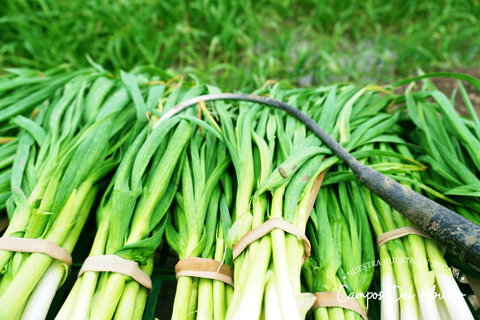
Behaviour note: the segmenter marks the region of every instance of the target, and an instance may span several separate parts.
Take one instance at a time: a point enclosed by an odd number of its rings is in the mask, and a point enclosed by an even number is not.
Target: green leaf
[[[16,116],[10,120],[10,123],[16,124],[19,127],[25,130],[30,133],[32,137],[36,140],[40,147],[41,146],[42,146],[46,138],[46,134],[43,128],[33,121],[27,118],[20,115]]]
[[[134,102],[137,113],[137,121],[143,123],[147,122],[147,109],[146,105],[139,88],[137,81],[137,79],[133,74],[127,73],[121,70],[121,78],[131,97]]]
[[[465,185],[461,186],[451,189],[444,193],[444,194],[448,195],[469,196],[476,197],[480,197],[480,185],[476,184],[477,185]]]
[[[149,257],[153,254],[160,244],[166,225],[168,215],[166,220],[162,223],[152,232],[152,236],[147,238],[124,246],[115,252],[114,254],[128,260],[135,261],[141,265],[145,265]]]

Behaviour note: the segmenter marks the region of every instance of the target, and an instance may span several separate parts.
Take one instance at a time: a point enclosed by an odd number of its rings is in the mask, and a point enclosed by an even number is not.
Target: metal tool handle
[[[246,94],[225,94],[204,95],[181,102],[164,114],[154,127],[164,120],[201,101],[232,100],[254,102],[283,110],[303,123],[341,159],[349,166],[359,182],[390,205],[446,249],[480,273],[480,226],[439,204],[371,168],[360,163],[335,140],[322,129],[316,122],[296,108],[277,100],[266,97]]]

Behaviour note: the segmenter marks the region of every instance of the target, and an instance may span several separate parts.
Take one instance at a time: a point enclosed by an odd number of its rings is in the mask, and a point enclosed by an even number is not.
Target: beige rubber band
[[[243,251],[248,245],[259,239],[270,232],[275,229],[280,229],[286,232],[296,236],[301,239],[302,239],[304,248],[304,257],[303,255],[304,262],[310,256],[311,248],[310,242],[305,235],[297,228],[293,225],[285,221],[279,217],[273,217],[268,220],[261,225],[251,230],[234,245],[233,250],[233,259],[235,260]]]
[[[327,170],[322,171],[317,177],[315,181],[315,183],[311,191],[310,196],[308,207],[308,212],[307,210],[309,217],[314,205],[319,191],[322,184]]]
[[[364,309],[356,300],[349,297],[343,294],[336,292],[316,292],[315,295],[317,298],[311,309],[312,311],[320,307],[338,307],[356,312],[365,320],[369,320],[368,319],[367,315]]]
[[[0,219],[0,232],[7,228],[8,224],[9,226],[9,222],[8,218],[2,218],[4,219]]]
[[[12,251],[14,252],[37,253],[42,253],[47,255],[53,258],[61,261],[65,263],[70,266],[72,265],[72,258],[70,254],[67,250],[48,240],[40,239],[34,239],[11,237],[5,236],[0,238],[0,250]]]
[[[103,255],[99,256],[92,256],[87,258],[83,264],[78,276],[79,277],[85,272],[89,271],[98,272],[113,272],[129,276],[141,285],[150,290],[152,290],[152,282],[149,276],[143,271],[142,271],[137,263],[133,261],[125,259],[115,255]]]
[[[377,238],[377,244],[379,247],[389,241],[392,240],[408,235],[413,234],[421,236],[428,239],[432,239],[430,237],[421,231],[414,227],[403,227],[398,229],[386,232],[381,235]]]
[[[223,264],[221,262],[211,259],[191,257],[187,257],[182,259],[176,264],[175,269],[176,276],[177,280],[180,277],[185,276],[210,279],[222,281],[234,288],[233,275],[233,269],[229,265]]]

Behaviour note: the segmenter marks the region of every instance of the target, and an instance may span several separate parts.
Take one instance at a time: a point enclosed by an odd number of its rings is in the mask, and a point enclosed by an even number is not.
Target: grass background
[[[0,64],[4,67],[20,66],[44,69],[66,63],[74,70],[88,64],[84,54],[90,54],[94,60],[110,69],[132,69],[135,65],[150,64],[166,69],[170,69],[228,89],[248,90],[259,86],[269,79],[285,79],[294,84],[307,85],[349,81],[364,84],[373,82],[382,83],[410,75],[418,66],[428,71],[439,69],[463,68],[480,66],[480,0],[407,1],[399,0],[356,1],[352,0],[255,0],[180,0],[174,1],[140,0],[4,0],[0,4]]]

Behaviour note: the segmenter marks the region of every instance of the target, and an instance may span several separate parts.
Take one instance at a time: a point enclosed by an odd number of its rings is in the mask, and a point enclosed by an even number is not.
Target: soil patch
[[[455,108],[459,114],[470,117],[470,115],[466,107],[462,97],[459,91],[458,83],[456,79],[446,78],[431,78],[432,83],[442,92],[448,97],[450,98],[454,90],[457,89],[455,97]],[[464,81],[461,81],[466,90],[478,117],[480,117],[480,92],[472,85]],[[448,72],[453,72],[465,74],[472,76],[480,80],[480,68],[462,69],[458,68],[454,69],[448,70]],[[394,91],[397,93],[403,93],[407,87],[407,85],[399,87]]]

